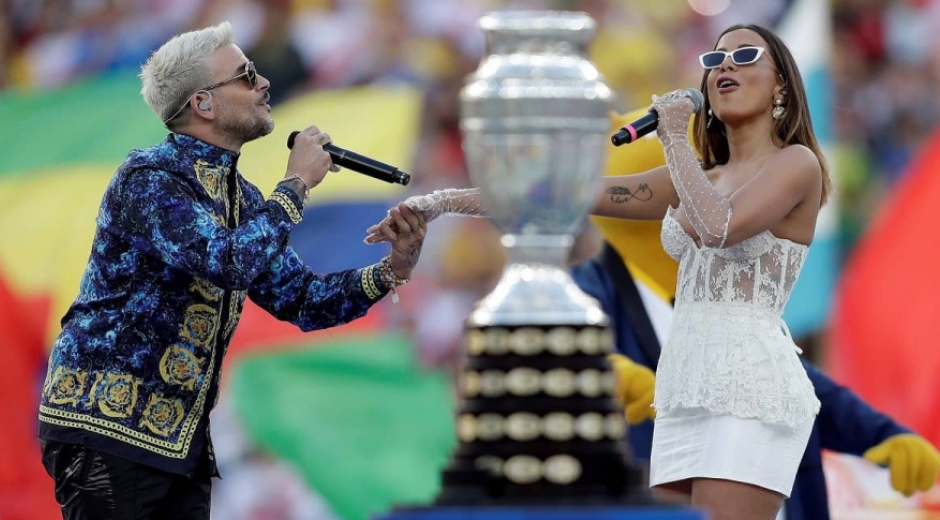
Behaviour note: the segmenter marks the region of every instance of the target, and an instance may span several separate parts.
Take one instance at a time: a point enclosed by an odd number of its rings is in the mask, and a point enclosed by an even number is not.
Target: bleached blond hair
[[[176,113],[197,90],[210,83],[211,75],[208,64],[208,59],[217,49],[234,43],[234,32],[228,21],[218,25],[177,35],[157,49],[142,67],[139,76],[142,83],[141,93],[145,101],[161,121],[165,121]]]

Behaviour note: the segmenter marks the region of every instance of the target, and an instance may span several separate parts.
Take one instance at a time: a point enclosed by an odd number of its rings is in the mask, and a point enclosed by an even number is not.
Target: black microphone
[[[633,122],[623,127],[611,137],[611,141],[614,146],[620,146],[624,144],[631,143],[655,130],[658,124],[658,115],[655,110],[650,109],[649,113],[645,115]],[[704,103],[704,96],[699,90],[692,88],[683,89],[682,94],[689,99],[693,104],[693,111],[698,112]]]
[[[411,176],[395,167],[356,153],[344,149],[329,143],[323,146],[324,150],[328,152],[334,164],[383,181],[405,185],[409,184]],[[287,141],[287,147],[292,150],[296,136],[301,132],[293,130]]]

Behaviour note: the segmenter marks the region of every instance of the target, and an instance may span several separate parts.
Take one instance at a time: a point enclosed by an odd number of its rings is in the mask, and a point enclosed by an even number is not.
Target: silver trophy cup
[[[597,503],[606,499],[619,500],[642,479],[630,470],[622,443],[626,428],[622,410],[611,398],[614,380],[605,356],[613,347],[607,318],[596,301],[582,292],[570,277],[566,263],[569,250],[599,192],[599,183],[606,158],[612,93],[586,55],[596,27],[589,15],[573,12],[506,12],[486,14],[478,23],[486,34],[487,52],[475,73],[469,76],[460,96],[463,143],[472,183],[479,188],[489,215],[503,233],[502,240],[510,261],[495,289],[475,306],[465,326],[466,356],[459,383],[461,398],[455,427],[460,441],[443,476],[443,489],[436,504]]]
[[[487,53],[475,73],[470,76],[460,96],[463,146],[472,183],[478,187],[492,220],[503,234],[502,240],[510,263],[496,289],[476,307],[471,319],[478,325],[513,324],[599,324],[605,319],[596,304],[581,293],[566,272],[565,262],[572,243],[596,197],[609,141],[609,115],[613,94],[586,55],[595,30],[595,23],[587,14],[572,12],[498,12],[484,16],[479,23],[486,35]]]

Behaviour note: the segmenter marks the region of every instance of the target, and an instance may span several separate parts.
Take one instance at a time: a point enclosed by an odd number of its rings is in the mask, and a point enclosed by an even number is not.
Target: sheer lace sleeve
[[[404,201],[411,209],[423,212],[429,222],[441,215],[458,215],[480,217],[487,217],[486,211],[480,200],[480,191],[477,187],[468,189],[451,189],[437,190],[429,194],[410,197]]]
[[[666,160],[674,186],[691,224],[705,246],[723,248],[727,239],[732,210],[730,201],[717,191],[705,174],[686,136],[669,135],[662,139]]]
[[[714,188],[702,168],[688,139],[688,123],[695,107],[683,89],[666,93],[663,97],[654,96],[652,107],[658,114],[657,134],[663,146],[667,164],[674,187],[692,226],[700,238],[704,247],[723,248],[727,239],[732,210],[730,202]]]
[[[414,196],[405,199],[404,203],[412,209],[424,213],[426,220],[430,222],[442,215],[456,215],[487,218],[488,214],[480,199],[480,191],[477,187],[467,189],[451,189],[437,190],[429,194]],[[366,229],[367,235],[363,242],[370,244],[374,244],[388,240],[380,227],[385,221],[392,222],[390,217],[386,217],[386,219]]]

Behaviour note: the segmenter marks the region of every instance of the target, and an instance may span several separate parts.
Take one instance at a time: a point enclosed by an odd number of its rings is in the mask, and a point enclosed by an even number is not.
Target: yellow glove
[[[639,424],[649,419],[655,419],[655,411],[652,406],[654,395],[655,374],[648,368],[639,364],[620,354],[611,354],[607,357],[612,366],[615,379],[614,397],[625,409],[625,415],[629,424],[634,425]]]
[[[889,468],[892,487],[906,496],[911,496],[917,491],[927,491],[934,485],[937,480],[940,467],[940,453],[926,440],[916,434],[898,434],[887,439],[878,445],[871,448],[864,453],[864,458],[876,464],[883,465]]]

